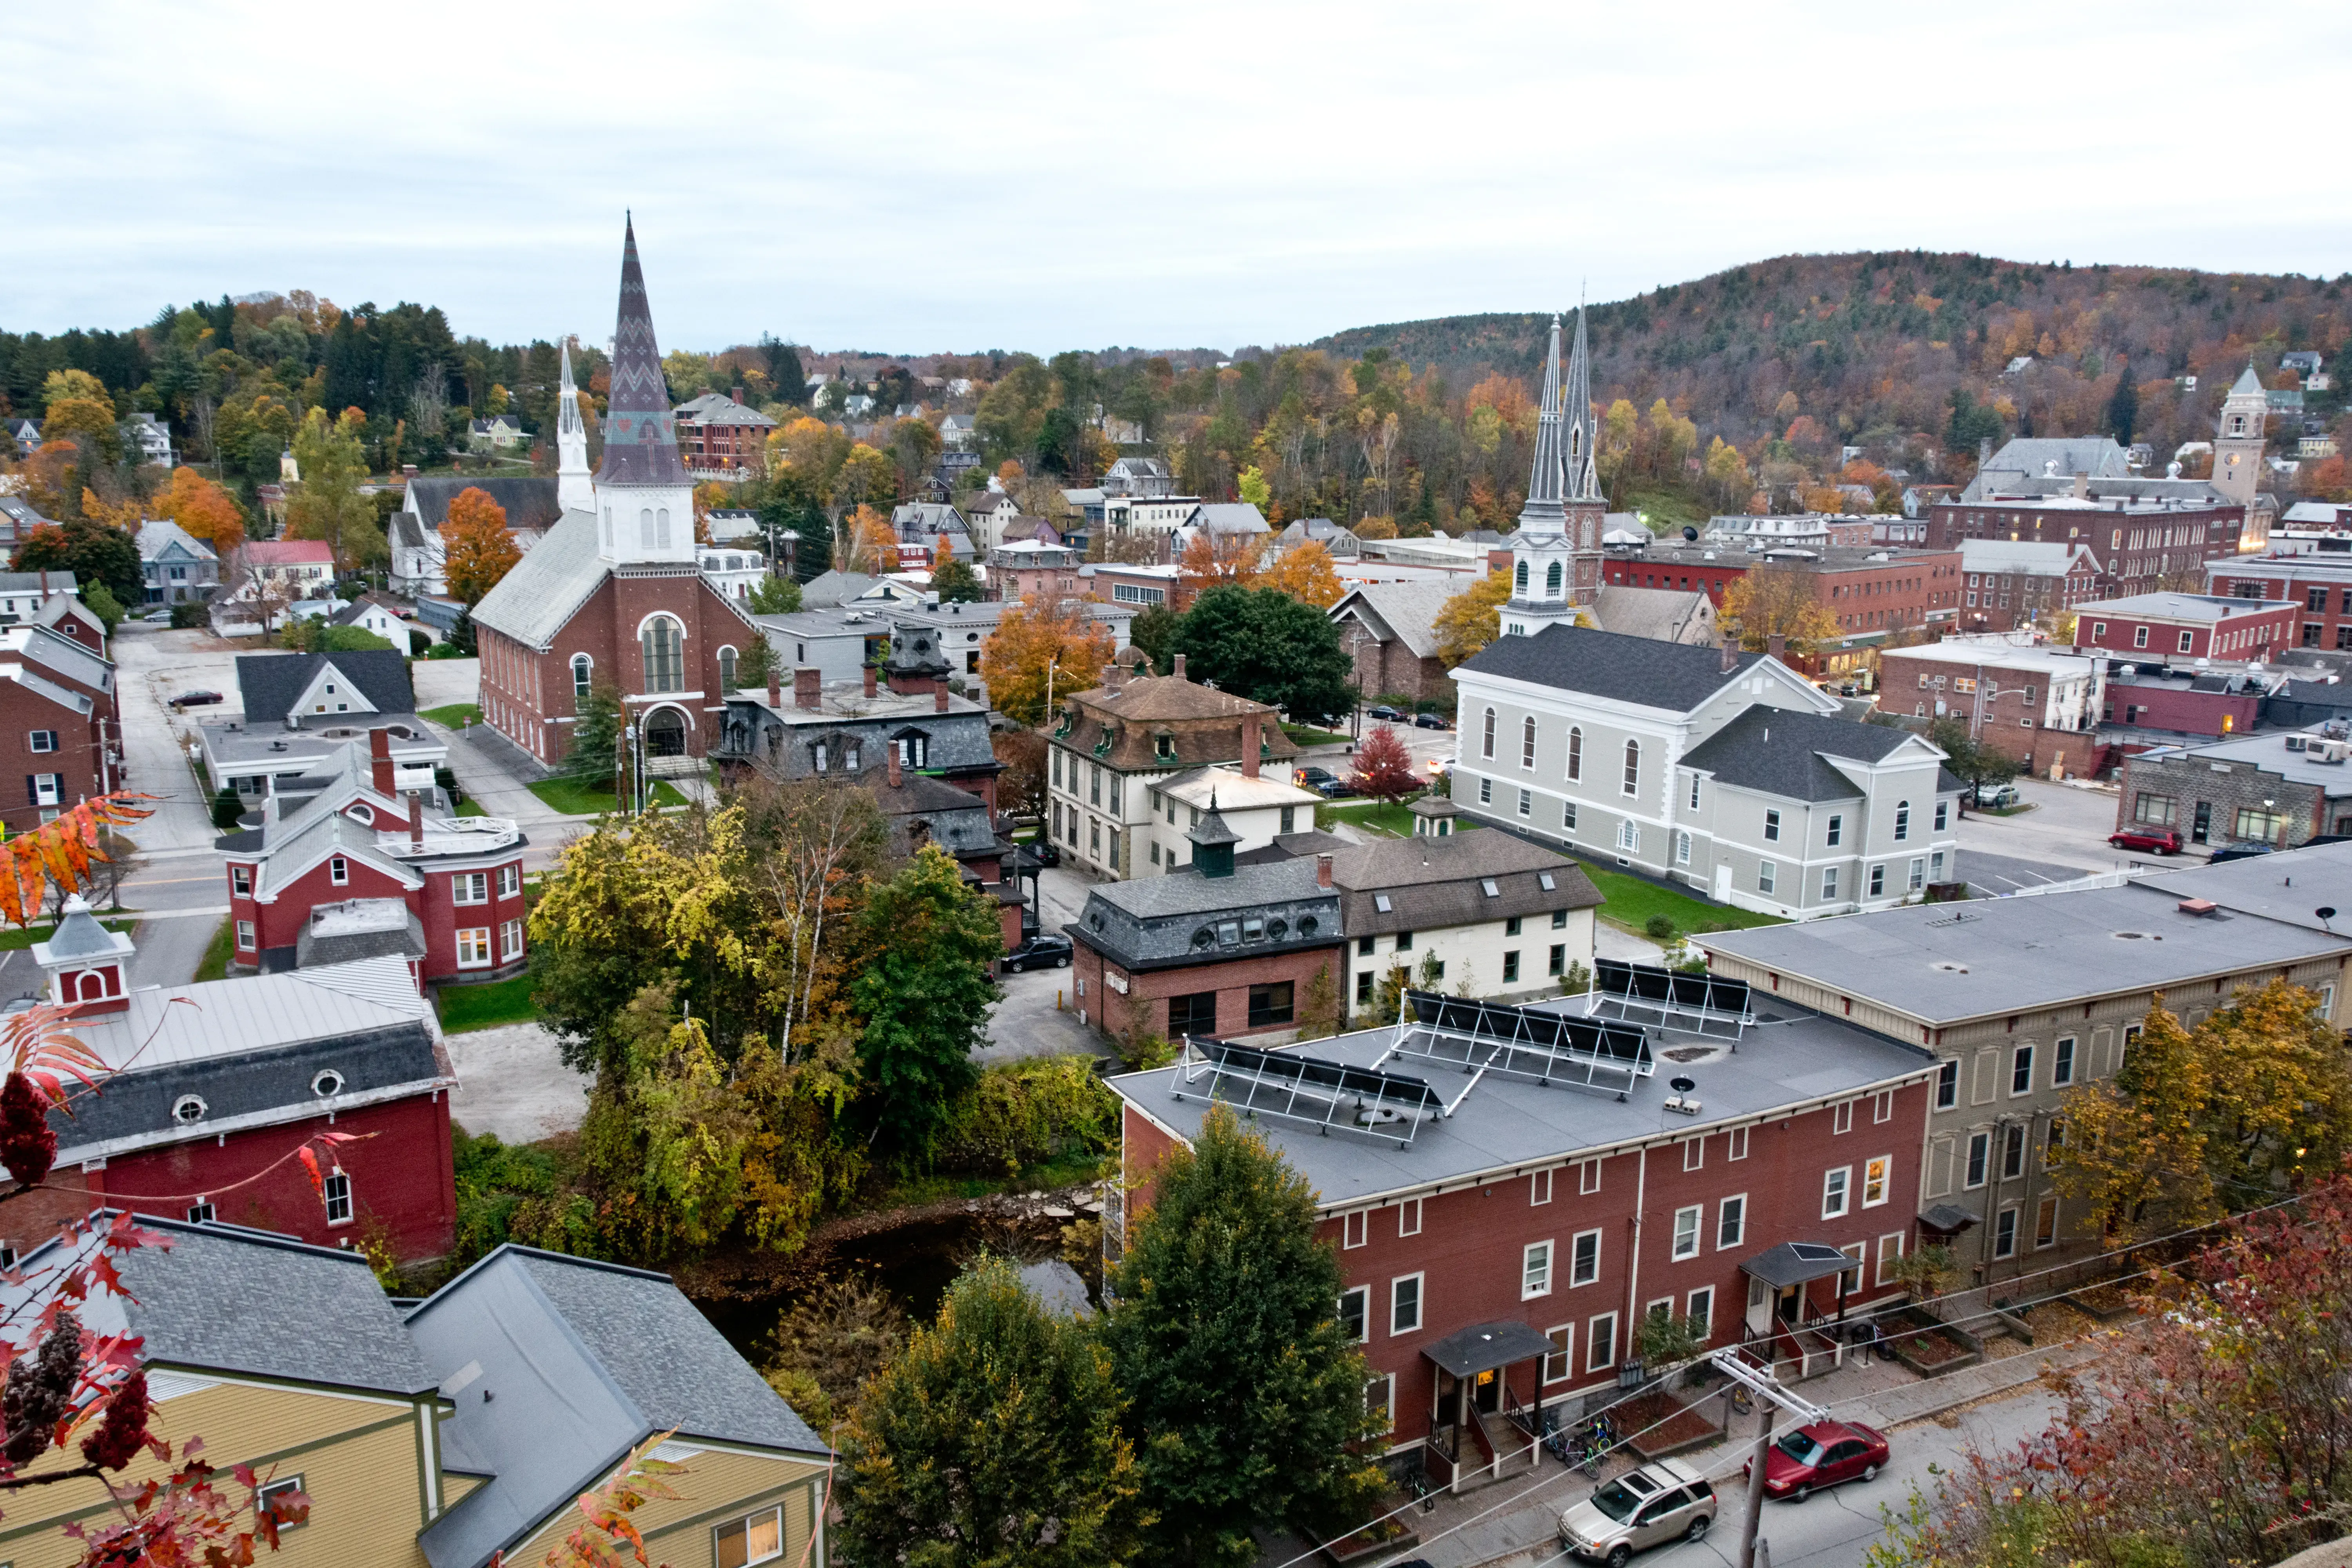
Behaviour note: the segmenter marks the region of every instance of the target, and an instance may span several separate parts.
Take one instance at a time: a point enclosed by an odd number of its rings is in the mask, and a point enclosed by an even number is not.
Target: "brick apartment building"
[[[2321,539],[2317,549],[2305,553],[2268,553],[2212,562],[2205,569],[2209,595],[2252,600],[2292,603],[2298,614],[2294,647],[2352,652],[2352,540]]]
[[[1960,626],[1970,632],[2004,632],[2032,626],[2045,616],[2053,617],[2099,596],[2102,574],[2096,555],[2085,545],[1970,539],[1960,543],[1966,584]]]
[[[1910,550],[1889,547],[1783,547],[1752,552],[1698,544],[1659,543],[1628,550],[1610,549],[1601,563],[1601,581],[1608,585],[1705,592],[1718,608],[1730,584],[1753,569],[1800,571],[1810,578],[1815,599],[1836,620],[1841,638],[1811,657],[1821,673],[1837,673],[1865,664],[1889,637],[1928,631],[1958,619],[1964,597],[1962,556],[1957,549]]]
[[[1971,739],[1994,746],[2030,772],[2053,777],[2095,774],[2103,764],[2103,747],[2098,735],[2106,661],[2058,649],[2014,645],[1990,636],[1950,637],[1937,644],[1887,649],[1881,656],[1878,702],[1882,710],[1926,720],[1957,716],[1968,721]]]
[[[1940,501],[1930,510],[1926,542],[1931,548],[1957,548],[1966,540],[2082,544],[2096,555],[2102,574],[2101,593],[2132,595],[2197,580],[2206,563],[2237,555],[2247,523],[2247,507],[2222,501],[2103,500],[2073,496],[1994,496],[1984,500]]]
[[[1466,1005],[1419,994],[1411,1027],[1352,1033],[1281,1052],[1226,1054],[1227,1071],[1198,1048],[1174,1067],[1110,1079],[1123,1103],[1123,1162],[1129,1182],[1144,1184],[1172,1147],[1196,1140],[1213,1102],[1232,1104],[1317,1190],[1321,1226],[1344,1273],[1339,1315],[1362,1345],[1391,1452],[1416,1451],[1433,1481],[1455,1486],[1528,1439],[1506,1423],[1537,1406],[1614,1399],[1642,1319],[1655,1312],[1698,1319],[1711,1345],[1770,1342],[1773,1359],[1828,1355],[1819,1321],[1895,1292],[1893,1263],[1913,1247],[1933,1058],[1928,1053],[1801,1009],[1731,1052],[1726,1040],[1633,1032],[1638,1065],[1520,1050],[1465,1086],[1464,1052],[1484,1055],[1497,1030],[1559,1028],[1554,1010],[1484,1005],[1485,1046],[1460,1037]],[[1345,1092],[1282,1087],[1286,1063],[1304,1058],[1363,1072]],[[1782,1284],[1778,1264],[1788,1243],[1815,1244],[1831,1261],[1815,1279]],[[1687,1100],[1650,1072],[1654,1042],[1699,1086]],[[1376,1118],[1358,1113],[1361,1084],[1388,1073]],[[1114,1249],[1125,1238],[1123,1214],[1108,1226]],[[1440,1119],[1439,1092],[1460,1101]]]
[[[2126,657],[2138,656],[2150,662],[2184,660],[2242,661],[2266,658],[2294,646],[2300,605],[2170,592],[2156,592],[2078,605],[2075,646]]]
[[[730,396],[712,392],[690,400],[675,411],[680,454],[688,468],[698,470],[748,470],[753,473],[765,472],[767,437],[778,426],[772,417],[743,404],[743,388],[737,387]]]
[[[0,771],[11,781],[0,794],[0,820],[11,833],[34,827],[90,795],[108,793],[120,784],[121,741],[114,667],[105,657],[47,626],[26,623],[0,629]]]

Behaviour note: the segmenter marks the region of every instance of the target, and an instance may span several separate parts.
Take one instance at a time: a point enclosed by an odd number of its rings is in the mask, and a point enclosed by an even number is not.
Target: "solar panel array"
[[[1388,1054],[1438,1062],[1476,1074],[1492,1072],[1551,1085],[1600,1088],[1623,1095],[1637,1079],[1652,1075],[1654,1066],[1648,1041],[1641,1030],[1619,1024],[1410,989],[1404,994],[1397,1040]]]
[[[1307,1056],[1205,1038],[1188,1038],[1186,1058],[1174,1093],[1182,1100],[1184,1085],[1208,1079],[1208,1099],[1223,1100],[1249,1114],[1318,1125],[1327,1132],[1335,1126],[1407,1145],[1424,1115],[1433,1118],[1444,1110],[1444,1102],[1428,1083],[1417,1078]]]
[[[1661,1027],[1692,1033],[1738,1036],[1751,1020],[1751,985],[1745,980],[1598,957],[1595,962],[1594,989],[1601,1005],[1611,1007],[1619,1016],[1653,1016]]]

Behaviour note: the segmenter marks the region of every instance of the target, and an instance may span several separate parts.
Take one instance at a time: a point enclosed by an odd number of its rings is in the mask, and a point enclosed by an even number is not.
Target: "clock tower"
[[[2252,509],[2261,486],[2268,397],[2251,363],[2225,397],[2216,431],[2211,484],[2231,500]]]

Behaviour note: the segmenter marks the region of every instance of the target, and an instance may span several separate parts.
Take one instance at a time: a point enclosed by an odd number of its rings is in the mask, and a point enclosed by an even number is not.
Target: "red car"
[[[2153,828],[2143,827],[2125,830],[2112,835],[2109,840],[2111,846],[2126,850],[2167,855],[2178,853],[2181,847],[2181,839],[2177,831],[2169,828]]]
[[[1815,1490],[1850,1480],[1872,1480],[1888,1462],[1889,1447],[1885,1435],[1858,1423],[1822,1421],[1784,1434],[1769,1448],[1765,1484],[1767,1495],[1801,1502]],[[1752,1467],[1743,1466],[1743,1478]]]

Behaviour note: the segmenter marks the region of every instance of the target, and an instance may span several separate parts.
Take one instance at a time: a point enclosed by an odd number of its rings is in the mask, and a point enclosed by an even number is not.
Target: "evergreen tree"
[[[974,568],[958,557],[945,562],[935,571],[933,585],[942,603],[977,603],[982,598],[982,586]]]
[[[600,677],[593,681],[587,696],[575,699],[575,721],[572,731],[571,746],[563,761],[563,773],[593,787],[611,789],[615,777],[617,742],[621,727],[621,701],[618,689],[609,678]]]
[[[447,644],[457,649],[459,657],[473,658],[478,656],[478,641],[470,606],[464,606],[447,636]]]
[[[1001,995],[989,967],[1002,952],[1002,931],[994,900],[965,886],[956,862],[934,845],[926,845],[894,879],[871,886],[859,917],[862,962],[854,966],[849,994],[852,1008],[862,1019],[857,1048],[873,1097],[881,1137],[902,1159],[918,1159],[926,1152],[952,1097],[977,1079],[971,1053],[983,1043],[987,1010]]]
[[[843,1522],[835,1538],[843,1561],[860,1568],[1113,1568],[1143,1562],[1139,1530],[1150,1521],[1140,1501],[1138,1458],[1118,1424],[1122,1405],[1108,1359],[1082,1324],[1047,1312],[1003,1258],[984,1258],[951,1285],[934,1326],[919,1330],[861,1398],[844,1439]]]
[[[212,806],[212,818],[215,827],[224,832],[236,832],[243,812],[242,800],[234,785],[225,785],[216,793]]]
[[[2119,376],[2116,390],[2109,402],[2106,414],[2109,429],[2117,442],[2126,447],[2132,445],[2138,416],[2138,395],[2127,365]]]
[[[782,675],[780,662],[772,645],[764,635],[751,638],[737,660],[735,679],[738,689],[763,695],[772,673]]]
[[[1257,590],[1228,585],[1203,591],[1184,616],[1175,648],[1188,657],[1188,674],[1195,680],[1215,680],[1220,689],[1281,709],[1296,722],[1318,723],[1348,711],[1356,701],[1348,657],[1339,641],[1338,628],[1322,611],[1275,589]]]
[[[1129,643],[1150,658],[1153,673],[1163,676],[1172,672],[1172,659],[1183,618],[1162,604],[1145,606],[1135,617],[1129,628]]]
[[[1127,1425],[1141,1447],[1145,1501],[1159,1517],[1150,1534],[1156,1562],[1244,1565],[1256,1556],[1253,1528],[1290,1524],[1312,1535],[1339,1521],[1380,1489],[1383,1478],[1360,1447],[1378,1421],[1366,1414],[1364,1363],[1335,1311],[1343,1279],[1331,1246],[1316,1238],[1316,1198],[1307,1183],[1222,1108],[1212,1110],[1192,1149],[1179,1149],[1155,1169],[1149,1206],[1135,1214],[1101,1333],[1130,1405]]]

